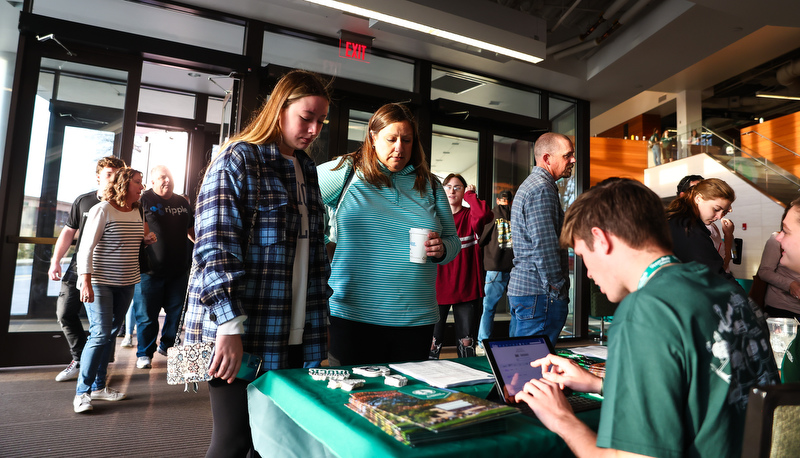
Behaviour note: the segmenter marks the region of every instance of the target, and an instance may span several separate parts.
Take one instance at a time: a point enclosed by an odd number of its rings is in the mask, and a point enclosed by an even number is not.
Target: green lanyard
[[[641,289],[658,270],[665,266],[670,264],[681,263],[681,262],[676,256],[672,255],[667,255],[659,258],[650,264],[646,269],[640,278],[638,284],[637,289]]]

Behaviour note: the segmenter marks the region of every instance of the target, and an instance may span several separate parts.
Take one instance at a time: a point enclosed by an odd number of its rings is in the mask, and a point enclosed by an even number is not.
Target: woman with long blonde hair
[[[248,415],[246,389],[249,381],[236,378],[245,352],[263,358],[263,371],[319,364],[327,355],[327,307],[329,266],[323,243],[324,217],[315,164],[304,151],[319,135],[327,116],[330,100],[327,82],[311,72],[295,70],[282,77],[266,102],[250,124],[226,143],[207,169],[198,197],[195,220],[196,240],[186,316],[186,343],[215,342],[215,353],[209,368],[209,390],[213,419],[213,431],[207,457],[243,456],[251,452],[253,447]]]

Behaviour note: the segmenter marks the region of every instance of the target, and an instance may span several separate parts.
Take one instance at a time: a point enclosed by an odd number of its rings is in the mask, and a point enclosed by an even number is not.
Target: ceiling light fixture
[[[756,92],[756,97],[763,98],[790,100],[800,101],[800,96],[794,96],[777,94],[773,93],[761,92]]]
[[[336,9],[341,11],[368,18],[372,21],[383,22],[467,45],[535,64],[541,62],[542,58],[490,43],[423,24],[354,5],[333,0],[304,0],[308,2]]]

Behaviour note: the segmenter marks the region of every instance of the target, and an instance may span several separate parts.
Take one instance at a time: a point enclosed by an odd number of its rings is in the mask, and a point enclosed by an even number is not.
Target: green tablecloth
[[[437,457],[490,456],[502,451],[503,456],[532,456],[541,454],[551,457],[572,455],[561,438],[544,428],[538,420],[520,415],[503,420],[507,425],[507,433],[412,447],[402,444],[359,415],[345,407],[350,393],[344,390],[327,388],[327,382],[313,380],[306,369],[270,371],[248,386],[250,420],[255,448],[262,456],[279,457]],[[395,390],[383,383],[383,377],[367,379],[365,387],[357,391]],[[477,396],[485,397],[492,388],[491,383],[457,388]],[[465,358],[456,361],[489,372],[489,366],[485,358]],[[579,414],[580,418],[595,430],[599,421],[599,410]],[[409,384],[423,384],[410,378]]]

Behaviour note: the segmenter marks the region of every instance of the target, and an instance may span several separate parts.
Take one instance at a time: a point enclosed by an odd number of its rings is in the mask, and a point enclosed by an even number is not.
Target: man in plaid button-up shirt
[[[555,343],[566,320],[569,300],[568,296],[569,286],[567,251],[559,247],[559,238],[564,216],[556,185],[557,180],[571,175],[575,159],[573,144],[568,137],[555,133],[546,133],[537,140],[534,147],[536,163],[529,176],[519,188],[511,209],[511,229],[514,246],[514,266],[511,272],[508,293],[511,311],[510,332],[512,336],[546,335]]]

